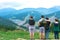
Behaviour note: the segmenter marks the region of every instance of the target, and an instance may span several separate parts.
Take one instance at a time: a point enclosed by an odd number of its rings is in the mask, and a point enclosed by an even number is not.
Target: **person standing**
[[[59,39],[59,23],[58,19],[55,19],[54,26],[54,37],[55,39]]]
[[[29,26],[30,38],[32,40],[34,40],[34,33],[35,29],[34,24],[35,26],[35,21],[31,15],[29,21]]]
[[[44,40],[45,36],[45,19],[43,15],[42,15],[40,20],[38,21],[39,29],[39,36],[41,40]]]
[[[49,39],[49,35],[50,29],[51,22],[50,22],[49,18],[46,18],[46,22],[45,31],[45,38],[48,39]]]

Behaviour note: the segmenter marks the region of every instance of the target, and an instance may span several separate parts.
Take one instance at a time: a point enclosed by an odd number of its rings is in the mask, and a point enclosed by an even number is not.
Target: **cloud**
[[[36,7],[34,8],[41,7],[50,8],[51,7],[60,5],[60,0],[32,0],[28,1],[28,3],[24,6],[29,7]]]
[[[41,8],[39,7],[49,8],[55,6],[60,6],[60,0],[1,0],[0,3],[0,8],[9,7],[15,8],[16,9],[29,8]]]
[[[21,6],[21,4],[14,2],[3,2],[5,3],[0,3],[0,7],[6,7],[4,6],[9,7],[17,7]]]

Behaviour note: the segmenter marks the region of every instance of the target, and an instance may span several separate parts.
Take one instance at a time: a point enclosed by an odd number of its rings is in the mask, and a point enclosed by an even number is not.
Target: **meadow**
[[[12,31],[6,31],[8,32],[4,31],[0,31],[0,40],[29,40],[30,39],[29,34],[29,32],[27,31],[19,30],[16,30]],[[50,32],[50,37],[49,35],[50,40],[53,40],[54,38],[53,32]],[[34,37],[35,39],[39,39],[39,35],[38,32],[36,32]],[[59,36],[60,36],[60,35],[59,34]]]

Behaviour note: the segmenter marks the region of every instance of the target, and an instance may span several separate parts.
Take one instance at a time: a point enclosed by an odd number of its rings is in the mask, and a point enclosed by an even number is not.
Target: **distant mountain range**
[[[5,30],[3,31],[14,30],[19,29],[23,30],[27,30],[27,28],[25,26],[21,25],[22,21],[18,20],[10,20],[0,17],[0,30],[3,29]],[[20,24],[19,25],[19,23],[20,23]]]
[[[3,8],[5,9],[0,9],[0,16],[4,16],[9,15],[16,14],[17,10],[16,10],[12,8]]]
[[[41,15],[45,15],[46,17],[57,16],[55,17],[60,18],[59,14],[60,16],[60,6],[56,6],[48,9],[46,8],[25,8],[20,10],[16,10],[12,8],[10,8],[0,9],[0,16],[4,18],[8,19],[12,18],[10,19],[16,19],[25,20],[25,18],[29,15],[35,16],[34,17],[34,19],[38,21],[39,20]],[[55,14],[56,14],[56,15],[55,16]]]
[[[55,17],[60,19],[60,11],[59,11],[46,15],[46,17],[50,17],[55,16]]]
[[[26,8],[19,10],[18,10],[11,8],[0,9],[0,28],[3,27],[3,28],[12,29],[16,29],[16,25],[17,27],[18,25],[24,29],[28,29],[22,25],[23,26],[20,26],[20,22],[22,24],[27,20],[28,20],[30,16],[33,16],[35,21],[38,21],[40,19],[41,15],[45,15],[43,16],[48,17],[53,21],[55,21],[52,19],[59,18],[60,20],[60,6],[55,6],[57,7],[48,8],[50,9],[44,8]],[[12,18],[13,20],[11,20]],[[16,20],[14,20],[14,19],[15,19]]]

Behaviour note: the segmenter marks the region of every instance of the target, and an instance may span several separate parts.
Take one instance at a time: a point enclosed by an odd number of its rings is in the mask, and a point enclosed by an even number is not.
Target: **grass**
[[[30,36],[29,38],[29,32],[25,31],[17,30],[13,30],[15,31],[10,31],[4,32],[6,31],[0,31],[0,40],[17,40],[21,38],[29,40]],[[33,38],[38,39],[39,38],[39,34],[37,33],[35,33],[35,37]],[[54,37],[53,33],[50,33],[49,39],[50,38],[54,38],[53,35]]]

